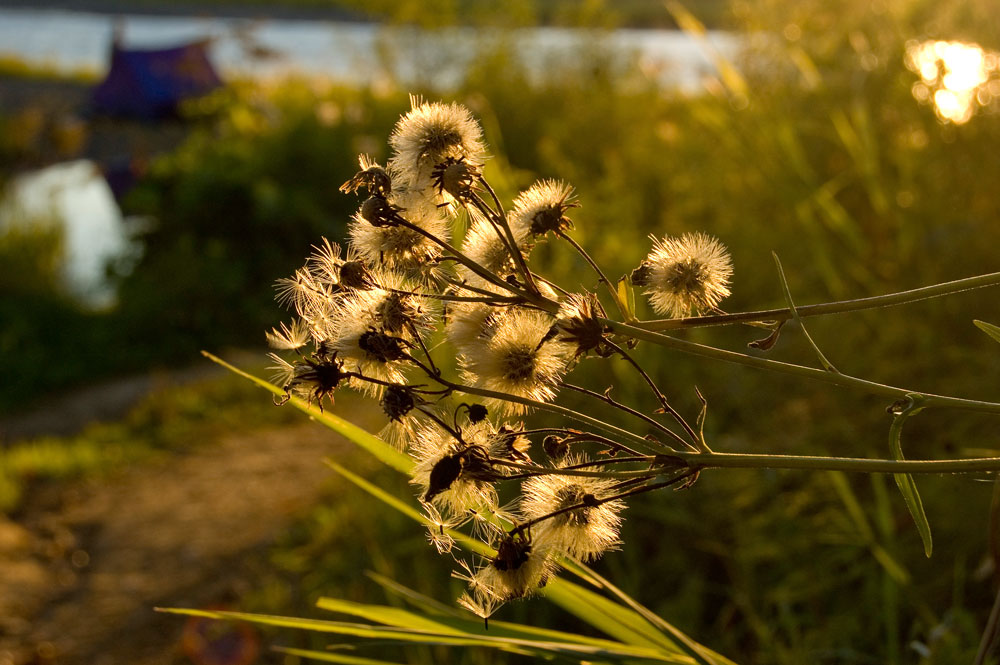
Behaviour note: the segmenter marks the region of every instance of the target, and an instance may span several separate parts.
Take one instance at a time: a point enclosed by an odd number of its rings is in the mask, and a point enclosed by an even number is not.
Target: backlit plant
[[[488,157],[479,125],[464,106],[412,100],[412,109],[400,119],[389,140],[392,153],[384,167],[362,154],[359,172],[340,188],[364,197],[350,224],[347,249],[322,238],[300,271],[278,283],[278,298],[296,317],[268,333],[283,395],[328,409],[338,389],[356,390],[379,402],[390,422],[380,435],[411,457],[415,500],[421,504],[431,544],[456,560],[455,575],[469,585],[459,603],[485,620],[507,601],[533,595],[569,561],[592,561],[620,545],[619,529],[629,497],[644,493],[693,487],[702,471],[729,467],[839,470],[872,473],[893,473],[930,556],[932,535],[910,473],[1000,471],[1000,458],[904,461],[899,439],[904,420],[920,410],[934,406],[1000,414],[1000,404],[913,391],[850,376],[836,369],[807,335],[802,318],[895,305],[1000,283],[1000,274],[985,275],[884,296],[796,307],[776,258],[786,308],[727,314],[720,307],[734,277],[730,257],[721,241],[702,233],[652,237],[652,248],[629,275],[612,280],[573,238],[574,188],[559,180],[539,180],[505,207],[482,173]],[[891,460],[714,452],[702,431],[706,400],[700,413],[687,416],[677,410],[631,351],[641,342],[706,357],[794,375],[882,396],[894,417],[890,433]],[[795,322],[814,350],[820,367],[796,365],[687,341],[668,332],[695,327],[749,324],[766,329],[766,336],[750,345],[767,352],[789,320]],[[574,384],[570,378],[578,365],[623,360],[657,403],[653,413],[617,400],[608,389]],[[539,243],[554,243],[580,254],[592,270],[593,290],[569,289],[548,278],[530,255]],[[622,415],[612,423],[559,404],[559,395],[569,390]],[[667,319],[640,320],[635,294],[647,295],[653,311]],[[557,425],[534,426],[529,419],[540,411],[562,418]],[[470,550],[458,533],[469,534],[481,543]],[[977,321],[986,332],[1000,341],[1000,329]]]

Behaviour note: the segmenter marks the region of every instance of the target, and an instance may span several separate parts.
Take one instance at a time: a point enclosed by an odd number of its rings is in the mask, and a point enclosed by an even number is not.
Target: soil
[[[352,445],[322,426],[306,422],[292,427],[225,436],[214,442],[203,442],[188,453],[136,466],[108,477],[38,490],[16,521],[0,517],[0,665],[23,665],[36,663],[161,665],[192,662],[180,650],[182,632],[192,624],[182,617],[154,612],[155,607],[207,608],[228,605],[254,588],[255,571],[266,565],[266,554],[278,536],[320,498],[332,475],[320,460]]]

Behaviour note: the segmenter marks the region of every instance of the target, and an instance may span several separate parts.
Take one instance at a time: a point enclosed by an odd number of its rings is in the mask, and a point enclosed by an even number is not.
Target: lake
[[[501,38],[497,31],[461,27],[432,31],[403,27],[389,27],[366,23],[295,19],[255,19],[124,14],[119,16],[62,10],[0,8],[0,55],[9,55],[66,72],[83,69],[100,72],[105,68],[115,23],[120,20],[126,47],[155,48],[207,37],[213,38],[212,55],[222,72],[263,78],[291,73],[326,76],[354,83],[370,82],[384,71],[383,48],[391,44],[404,56],[397,59],[396,74],[405,81],[426,80],[426,67],[433,67],[433,84],[445,87],[454,84],[479,45]],[[640,71],[657,78],[666,85],[692,89],[713,68],[699,41],[679,31],[627,29],[604,33],[568,28],[539,27],[514,30],[508,36],[531,65],[593,45],[599,40],[613,51],[637,53]],[[728,55],[735,53],[739,43],[734,35],[711,30],[706,37],[713,47]]]

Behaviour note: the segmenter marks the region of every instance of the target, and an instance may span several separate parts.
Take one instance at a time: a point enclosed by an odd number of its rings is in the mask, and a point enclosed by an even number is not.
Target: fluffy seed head
[[[532,526],[533,539],[555,550],[585,561],[596,559],[604,552],[619,545],[618,535],[622,519],[619,515],[625,506],[623,501],[615,499],[598,505],[586,505],[561,513]],[[522,482],[521,512],[529,519],[536,519],[554,512],[605,498],[614,494],[612,487],[613,482],[605,479],[550,475],[532,477]],[[572,462],[579,461],[568,458]]]
[[[654,243],[652,250],[643,263],[649,267],[641,277],[647,288],[644,293],[649,296],[651,304],[657,313],[677,318],[691,315],[691,311],[702,312],[716,307],[721,300],[731,293],[728,285],[732,272],[731,259],[724,246],[714,238],[700,232],[676,237],[652,238]]]
[[[463,240],[462,249],[464,254],[491,273],[503,279],[516,275],[514,258],[492,223],[471,209],[470,214],[472,222]],[[526,259],[532,248],[531,235],[527,227],[522,225],[512,226],[511,230],[515,243]],[[486,287],[492,290],[497,288],[464,266],[458,266],[458,273],[470,285],[481,288]]]
[[[437,423],[427,423],[418,428],[410,451],[416,463],[414,468],[411,482],[421,488],[421,495],[424,501],[432,503],[449,516],[461,516],[472,510],[496,509],[497,495],[491,483],[497,477],[489,464],[491,439],[495,432],[487,421],[466,427],[462,431],[463,441],[458,441]]]
[[[553,318],[543,312],[518,308],[510,308],[493,318],[484,334],[477,339],[478,343],[469,345],[461,359],[468,379],[474,382],[477,387],[540,401],[550,401],[555,395],[558,382],[567,368],[572,351],[572,346],[551,337]],[[511,415],[524,413],[528,408],[509,401],[492,399],[486,401],[492,412]]]
[[[433,169],[447,159],[462,159],[470,164],[481,165],[485,160],[485,149],[481,140],[482,130],[467,108],[456,103],[446,104],[438,102],[424,103],[417,97],[411,97],[412,109],[397,122],[389,141],[394,154],[388,163],[394,176],[408,186],[423,190],[427,186]]]
[[[551,231],[555,232],[573,228],[573,223],[565,214],[568,209],[579,205],[572,200],[573,188],[565,182],[554,180],[543,180],[535,183],[527,190],[521,193],[514,201],[510,216],[511,226],[525,228],[535,235],[543,235]]]

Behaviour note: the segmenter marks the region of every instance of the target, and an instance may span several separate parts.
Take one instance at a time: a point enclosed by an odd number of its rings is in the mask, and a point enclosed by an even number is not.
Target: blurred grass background
[[[1000,121],[996,101],[963,125],[944,124],[910,92],[917,76],[903,64],[908,40],[955,39],[1000,51],[1000,30],[990,2],[762,0],[707,7],[706,18],[745,40],[734,78],[707,81],[698,93],[664,90],[635,60],[604,48],[598,32],[587,52],[528,71],[502,34],[476,55],[462,84],[444,97],[465,103],[481,120],[494,157],[486,173],[507,200],[538,177],[561,177],[578,188],[577,237],[612,276],[628,272],[648,251],[648,236],[700,230],[718,236],[733,253],[735,273],[729,312],[783,305],[770,253],[778,252],[798,304],[879,294],[997,270]],[[340,240],[357,201],[336,191],[353,172],[359,151],[386,158],[385,140],[412,92],[439,99],[442,93],[383,84],[364,89],[291,79],[279,84],[237,82],[186,111],[195,128],[181,147],[158,160],[126,203],[127,212],[158,220],[143,236],[146,252],[134,270],[118,275],[119,303],[111,312],[84,312],[58,292],[54,275],[60,240],[56,234],[4,234],[0,244],[0,411],[11,413],[42,402],[55,390],[142,368],[195,361],[200,348],[260,347],[264,329],[280,320],[271,284],[297,267],[320,235]],[[638,498],[628,510],[623,552],[609,554],[599,566],[624,589],[706,644],[742,663],[970,663],[993,598],[995,571],[988,544],[990,485],[985,478],[937,477],[918,479],[937,545],[929,561],[891,479],[810,473],[721,471],[706,474],[693,490]],[[697,413],[696,384],[710,401],[706,435],[716,450],[869,456],[887,455],[885,401],[642,347],[636,352],[683,414]],[[994,343],[970,325],[973,318],[1000,323],[995,293],[980,291],[890,310],[809,320],[810,331],[828,357],[845,373],[935,392],[997,401],[1000,358]],[[305,613],[319,594],[369,600],[378,592],[357,573],[371,568],[447,601],[447,561],[437,560],[410,527],[346,488],[337,491],[278,543],[245,610]],[[36,458],[15,446],[4,451],[3,502],[16,511],[22,478],[92,472],[159,448],[148,436],[189,441],[164,429],[191,419],[184,410],[152,426],[144,418],[66,441],[35,443]],[[994,419],[941,411],[908,422],[903,446],[913,458],[999,454]],[[656,3],[559,5],[520,2],[515,23],[554,19],[599,26],[642,24],[648,11],[669,25],[672,15]],[[563,248],[543,245],[532,258],[536,268],[569,288],[595,284],[585,267]],[[235,391],[224,409],[203,394],[207,418],[273,411],[263,394]],[[587,378],[614,384],[619,400],[653,406],[624,364]],[[687,332],[686,338],[739,350],[761,331],[738,328]],[[417,13],[418,3],[401,3],[392,18],[431,26],[458,19],[457,4]],[[770,356],[812,365],[810,349],[789,329]],[[565,622],[541,602],[514,605],[504,619]],[[0,117],[0,161],[10,162],[18,149],[13,119]],[[453,653],[451,662],[489,662],[489,656]],[[444,655],[412,652],[413,662],[444,662]]]

